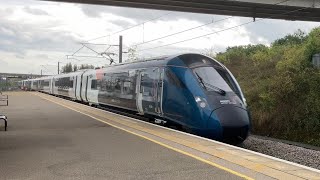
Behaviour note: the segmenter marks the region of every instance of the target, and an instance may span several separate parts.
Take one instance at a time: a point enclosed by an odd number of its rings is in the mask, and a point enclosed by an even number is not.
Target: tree
[[[78,68],[81,69],[93,69],[96,68],[92,65],[84,64],[80,64],[82,65]]]
[[[207,56],[211,57],[215,57],[216,55],[216,53],[214,47],[213,46],[209,48],[204,50],[204,54]]]
[[[137,55],[137,46],[135,46],[128,49],[128,62],[138,61],[136,60],[138,60]]]
[[[63,73],[67,73],[74,72],[81,69],[93,69],[96,68],[92,65],[86,64],[82,64],[79,66],[75,65],[77,64],[72,65],[71,63],[67,63],[64,67],[63,65],[62,68],[61,72]]]
[[[62,66],[62,73],[68,73],[73,71],[72,64],[70,63],[68,63],[64,66]]]
[[[286,45],[296,45],[301,44],[306,40],[306,36],[305,32],[304,32],[299,29],[298,31],[297,31],[293,34],[289,34],[287,35],[283,38],[281,38],[272,43],[273,46]]]
[[[77,65],[75,64],[73,67],[73,71],[76,72],[78,69]]]

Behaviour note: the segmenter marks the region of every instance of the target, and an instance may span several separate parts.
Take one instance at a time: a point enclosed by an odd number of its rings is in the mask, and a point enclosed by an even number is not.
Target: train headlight
[[[198,96],[197,97],[196,95],[195,100],[199,105],[201,108],[205,108],[207,104],[205,99]]]
[[[199,103],[200,107],[205,108],[206,107],[206,103],[205,102],[201,102]]]

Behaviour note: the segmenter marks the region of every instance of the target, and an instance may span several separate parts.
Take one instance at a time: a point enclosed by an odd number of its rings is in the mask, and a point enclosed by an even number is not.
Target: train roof
[[[149,59],[144,60],[125,63],[117,64],[106,67],[99,69],[94,69],[86,71],[85,73],[91,73],[94,71],[108,71],[113,72],[124,69],[135,69],[153,67],[173,66],[187,68],[191,68],[199,66],[214,66],[218,67],[225,68],[221,63],[214,59],[201,54],[191,53],[183,53],[185,54],[181,54],[169,56],[165,56]]]
[[[36,80],[47,79],[54,77],[59,78],[66,77],[83,73],[86,74],[90,74],[97,71],[106,72],[106,71],[111,72],[122,71],[120,70],[127,69],[136,69],[152,67],[174,66],[176,67],[191,68],[201,66],[213,66],[220,67],[224,69],[226,68],[220,63],[216,60],[210,57],[201,54],[193,53],[183,53],[185,54],[180,54],[169,56],[165,56],[159,57],[143,60],[125,63],[117,64],[102,68],[98,69],[83,70],[69,73],[50,76],[39,78]]]
[[[153,65],[154,66],[174,66],[187,67],[191,67],[199,65],[208,64],[212,65],[221,66],[219,62],[214,59],[201,54],[193,53],[183,53],[185,54],[180,54],[168,56],[164,56],[158,57],[142,60],[131,62],[118,64],[112,65],[101,69],[105,69],[110,67],[125,66],[136,66],[140,67]]]

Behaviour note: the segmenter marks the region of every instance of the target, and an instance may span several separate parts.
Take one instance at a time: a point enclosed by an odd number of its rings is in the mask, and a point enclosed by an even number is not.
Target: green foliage
[[[78,69],[77,65],[74,65],[73,67],[73,71],[76,72]]]
[[[137,55],[137,46],[135,46],[128,49],[128,57],[127,61],[129,62],[133,62],[138,60]]]
[[[64,66],[62,66],[62,73],[68,73],[73,71],[72,64],[70,63],[68,63]]]
[[[64,73],[74,72],[78,70],[85,69],[93,69],[96,68],[92,65],[86,64],[82,64],[79,66],[76,65],[76,64],[72,66],[72,64],[71,63],[67,63],[64,67],[63,65],[62,68],[61,72]]]
[[[313,55],[320,52],[320,28],[315,28],[307,35],[300,30],[293,34],[290,34],[272,43],[270,47],[262,45],[254,45],[230,47],[225,52],[216,54],[216,59],[225,64],[237,78],[246,96],[252,116],[253,133],[307,143],[320,146],[320,70],[313,67],[310,63]]]
[[[303,43],[305,41],[306,37],[305,33],[303,31],[299,30],[293,34],[286,35],[284,38],[281,38],[275,41],[272,45],[275,46],[292,45],[299,45]]]
[[[92,65],[86,64],[81,64],[81,67],[80,65],[79,70],[84,69],[92,69],[96,68]]]

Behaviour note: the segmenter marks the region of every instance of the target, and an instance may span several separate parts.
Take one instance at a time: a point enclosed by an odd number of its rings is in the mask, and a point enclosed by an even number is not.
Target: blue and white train
[[[101,69],[80,71],[35,79],[26,80],[22,82],[22,89],[39,91],[68,98],[90,104],[104,106],[120,108],[124,110],[172,123],[181,127],[188,132],[213,139],[235,143],[239,143],[245,140],[249,132],[250,126],[250,116],[247,108],[246,101],[240,87],[233,75],[226,67],[217,61],[204,55],[196,54],[182,54],[173,56],[115,65]]]

